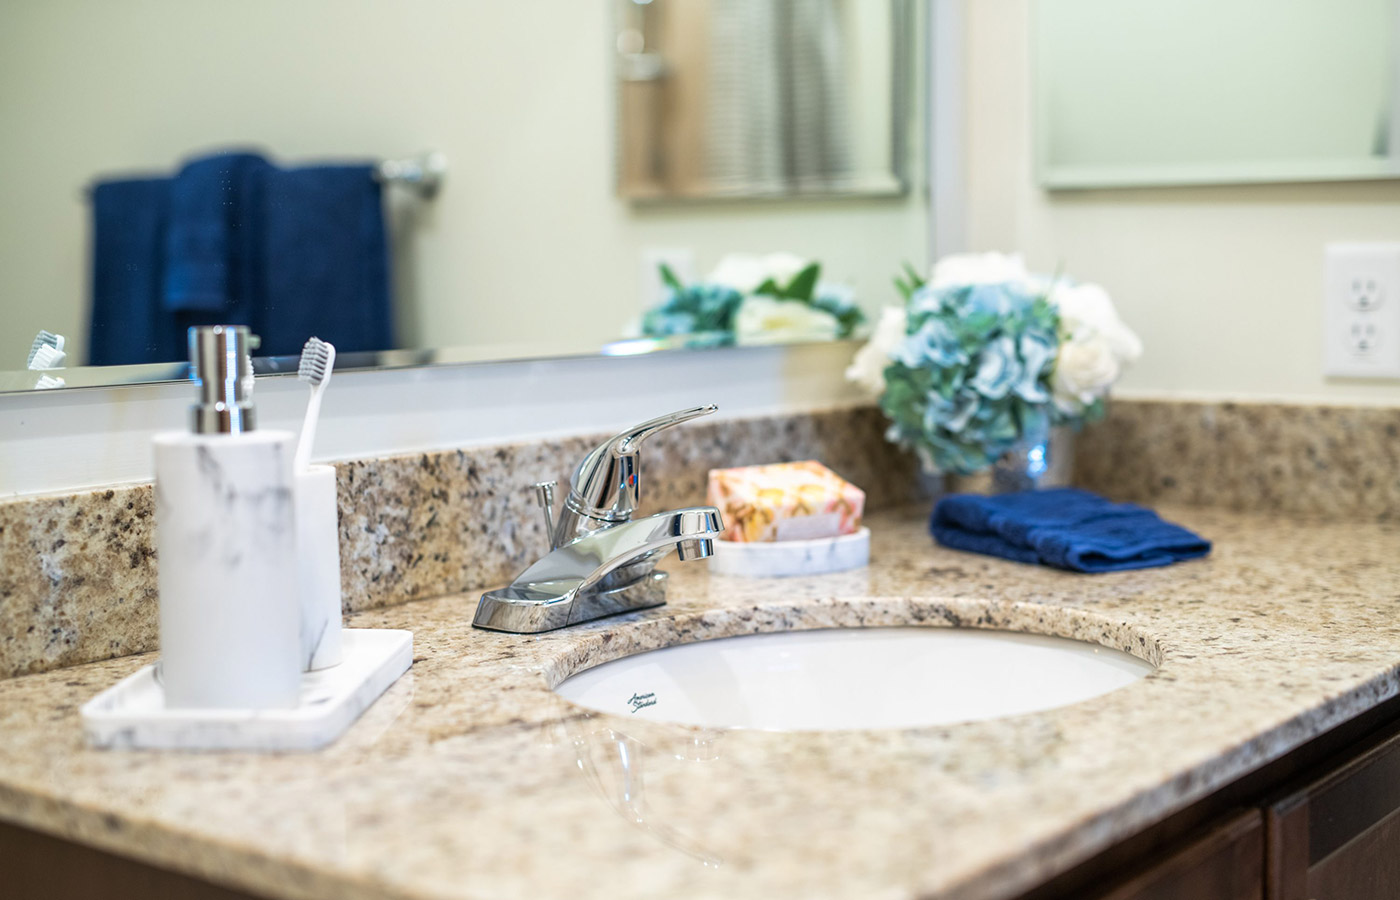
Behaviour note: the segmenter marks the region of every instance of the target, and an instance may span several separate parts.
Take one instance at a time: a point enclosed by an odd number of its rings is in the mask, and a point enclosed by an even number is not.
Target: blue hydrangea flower
[[[1011,314],[1024,297],[1013,285],[997,285],[981,284],[964,289],[966,293],[965,297],[959,305],[959,312],[965,318],[980,315],[989,315],[1001,319]]]
[[[1052,305],[1020,283],[918,287],[907,302],[906,338],[891,354],[881,406],[890,422],[888,438],[915,451],[927,466],[939,471],[969,474],[988,466],[1028,434],[1036,434],[1048,426],[1051,416],[1049,381],[1058,347],[1058,317]]]
[[[1053,335],[1047,336],[1034,332],[1027,332],[1020,336],[1017,346],[1022,368],[1021,377],[1013,388],[1018,397],[1030,403],[1045,403],[1051,398],[1046,381],[1053,367],[1058,348],[1058,342]]]
[[[831,314],[839,324],[838,338],[850,338],[866,321],[865,312],[856,304],[854,292],[849,286],[827,282],[820,282],[816,285],[815,294],[810,301],[811,306]]]
[[[977,370],[970,385],[984,397],[993,400],[998,400],[1006,396],[1013,386],[1021,378],[1021,366],[1017,357],[1016,344],[1010,337],[1003,334],[989,342],[981,351]]]
[[[728,286],[709,284],[692,284],[679,291],[671,290],[662,304],[647,311],[643,316],[641,326],[642,334],[649,337],[663,337],[715,333],[728,333],[732,337],[734,315],[743,300],[742,294]]]
[[[968,356],[962,348],[957,336],[947,324],[940,319],[930,318],[894,351],[893,358],[911,368],[929,365],[944,368],[965,365],[968,361]]]
[[[696,283],[682,286],[669,275],[671,287],[662,303],[644,313],[641,322],[642,335],[649,337],[698,336],[707,343],[733,343],[736,315],[744,300],[744,294],[728,285],[713,283]],[[856,303],[853,292],[845,285],[823,282],[813,283],[809,280],[802,296],[773,295],[780,299],[800,301],[831,315],[838,323],[837,338],[852,337],[866,321],[865,314]],[[694,342],[686,342],[690,346],[699,346]]]

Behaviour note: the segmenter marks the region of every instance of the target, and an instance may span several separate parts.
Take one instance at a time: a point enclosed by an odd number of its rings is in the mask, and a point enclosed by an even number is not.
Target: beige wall
[[[969,0],[968,91],[969,243],[976,249],[1021,250],[1034,268],[1049,272],[1059,264],[1077,279],[1102,282],[1116,300],[1123,316],[1143,337],[1147,353],[1123,381],[1124,392],[1164,392],[1331,401],[1400,403],[1400,382],[1326,378],[1322,375],[1321,290],[1324,243],[1337,240],[1400,241],[1400,182],[1085,191],[1047,194],[1032,179],[1028,0]]]
[[[702,273],[728,250],[790,250],[828,261],[828,275],[854,283],[872,306],[893,298],[888,278],[901,260],[925,258],[926,208],[921,191],[899,200],[704,205],[634,208],[613,196],[610,0],[532,0],[520,3],[441,0],[388,4],[366,0],[253,0],[233,5],[206,0],[8,0],[0,12],[0,370],[18,367],[37,329],[63,330],[81,346],[87,285],[87,206],[81,191],[99,173],[169,168],[188,152],[235,143],[262,143],[284,159],[403,156],[433,147],[448,154],[452,168],[442,197],[416,211],[399,264],[402,344],[436,346],[525,341],[535,335],[597,343],[614,337],[641,308],[641,253],[648,247],[690,247]]]

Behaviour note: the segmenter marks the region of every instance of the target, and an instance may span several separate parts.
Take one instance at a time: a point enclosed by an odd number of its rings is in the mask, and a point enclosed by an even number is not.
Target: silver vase
[[[1074,431],[1067,427],[1058,427],[1024,438],[986,469],[971,475],[948,475],[944,481],[947,492],[960,493],[999,494],[1067,485],[1071,483],[1073,468]]]

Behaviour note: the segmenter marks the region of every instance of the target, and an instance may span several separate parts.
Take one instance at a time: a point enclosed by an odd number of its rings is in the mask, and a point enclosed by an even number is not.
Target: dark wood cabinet
[[[259,900],[256,897],[48,835],[0,822],[0,898],[7,900]]]
[[[1395,900],[1400,897],[1400,734],[1392,734],[1354,757],[1289,788],[1265,807],[1267,834],[1266,900]]]
[[[1097,855],[1020,896],[1017,900],[1309,900],[1400,900],[1400,699],[1390,699]]]
[[[1140,873],[1097,896],[1095,900],[1261,900],[1263,895],[1264,839],[1263,817],[1258,810],[1247,810],[1229,818],[1223,823],[1187,839],[1161,857],[1147,862]]]

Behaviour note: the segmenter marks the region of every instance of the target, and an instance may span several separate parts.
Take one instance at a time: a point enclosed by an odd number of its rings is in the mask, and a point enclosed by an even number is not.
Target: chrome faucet
[[[614,614],[663,605],[667,575],[654,569],[659,560],[674,549],[681,560],[701,559],[714,554],[714,539],[724,530],[719,511],[713,507],[682,508],[635,520],[631,518],[640,501],[640,446],[652,433],[717,410],[715,404],[668,414],[627,429],[595,447],[577,465],[557,523],[553,521],[553,481],[535,485],[551,542],[551,551],[520,574],[510,586],[483,594],[473,621],[476,627],[515,633],[539,633]]]

